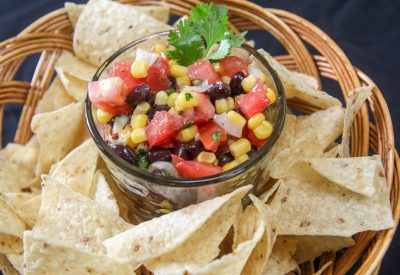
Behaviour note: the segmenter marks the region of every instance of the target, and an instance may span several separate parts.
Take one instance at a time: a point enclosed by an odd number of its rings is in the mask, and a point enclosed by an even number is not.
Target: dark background
[[[373,79],[383,92],[390,109],[396,137],[396,147],[399,148],[400,142],[398,128],[398,124],[400,120],[400,93],[399,89],[400,57],[400,1],[392,0],[301,0],[272,0],[270,1],[253,1],[265,7],[277,8],[290,11],[303,17],[315,24],[335,40],[348,56],[352,63],[363,71]],[[35,20],[53,10],[63,7],[64,0],[0,0],[0,41],[14,36]],[[400,263],[400,237],[398,232],[383,262],[380,274],[399,274]],[[20,110],[20,106],[7,105],[4,118],[3,137],[3,145],[12,141]],[[250,33],[248,37],[255,40],[258,47],[264,48],[272,54],[285,54],[284,50],[274,39],[264,33]],[[36,59],[28,60],[22,71],[18,72],[17,79],[29,81],[32,75]],[[330,91],[338,88],[330,83],[326,83],[325,89]],[[87,1],[75,0],[82,3]]]

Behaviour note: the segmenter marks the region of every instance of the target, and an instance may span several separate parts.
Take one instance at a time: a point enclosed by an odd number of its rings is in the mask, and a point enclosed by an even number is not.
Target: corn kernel
[[[155,44],[157,45],[152,46],[151,51],[154,53],[161,53],[165,51],[165,50],[164,46],[160,44]]]
[[[168,111],[168,113],[170,113],[172,115],[178,115],[179,114],[177,110],[176,111],[175,107],[171,107]]]
[[[242,127],[246,124],[246,120],[243,116],[238,113],[234,111],[229,111],[227,115],[228,115],[229,119],[234,123]]]
[[[270,88],[267,88],[266,94],[268,99],[270,100],[270,104],[272,104],[276,102],[276,94],[274,90]]]
[[[126,145],[131,148],[134,149],[135,149],[136,144],[134,143],[133,142],[131,138],[130,139],[130,135],[129,138],[127,140]]]
[[[182,76],[176,77],[176,81],[178,86],[189,86],[191,85],[191,81],[189,77],[190,76],[185,75],[187,76]]]
[[[229,111],[229,107],[227,99],[223,98],[221,99],[215,100],[215,109],[217,114],[221,114]]]
[[[234,157],[235,159],[247,153],[251,150],[251,144],[249,140],[245,138],[241,138],[231,143],[233,144],[229,145],[229,149],[231,153]]]
[[[243,88],[246,92],[250,92],[254,86],[256,82],[257,78],[253,75],[250,75],[243,79],[241,84]]]
[[[253,130],[254,129],[260,125],[265,119],[265,117],[263,113],[255,113],[248,121],[248,128]]]
[[[189,108],[197,106],[199,103],[199,101],[195,93],[191,92],[186,92],[184,91],[178,94],[176,101],[176,105],[178,105],[183,108]]]
[[[178,139],[183,142],[188,142],[194,139],[195,136],[198,131],[198,129],[196,125],[193,125],[189,127],[182,130],[178,133]]]
[[[230,110],[234,109],[235,105],[234,107],[235,104],[234,99],[232,97],[228,97],[227,99],[228,103],[228,109]]]
[[[175,93],[170,94],[167,101],[167,105],[171,108],[175,105],[175,102],[178,96],[178,93],[174,92]]]
[[[237,158],[236,161],[240,164],[244,163],[245,161],[249,160],[248,154],[243,154],[243,155]]]
[[[227,76],[222,76],[221,79],[223,83],[229,85],[231,80],[231,78]]]
[[[217,74],[221,74],[223,73],[222,69],[222,65],[221,67],[220,63],[215,63],[211,66],[213,66],[215,72],[219,73]]]
[[[213,164],[216,159],[216,155],[214,153],[210,152],[202,151],[197,157],[197,161],[200,162],[206,163]]]
[[[273,130],[273,127],[271,123],[265,120],[262,123],[253,130],[254,134],[257,138],[262,140],[268,138],[271,134]]]
[[[177,65],[176,61],[172,60],[169,60],[168,63],[169,67],[174,66],[172,65]]]
[[[99,122],[102,123],[106,123],[108,122],[112,119],[114,115],[105,111],[101,110],[102,109],[97,109],[96,114],[96,116]]]
[[[169,98],[168,94],[164,91],[159,91],[161,92],[156,93],[155,100],[155,104],[158,105],[166,105],[168,101],[168,96]]]
[[[138,104],[135,109],[133,113],[134,115],[137,114],[145,114],[149,111],[151,107],[149,103],[147,102],[143,102],[139,104]]]
[[[258,76],[258,78],[262,81],[260,82],[265,83],[266,79],[266,75],[262,72],[260,72]]]
[[[136,60],[132,65],[131,69],[131,73],[134,77],[138,78],[142,78],[147,77],[148,73],[148,70],[150,66],[149,63],[146,62],[141,60]]]
[[[170,68],[170,70],[171,76],[175,77],[186,76],[188,75],[188,68],[184,66],[178,65],[172,65]]]
[[[140,128],[142,129],[134,129],[131,133],[131,139],[133,143],[137,144],[142,142],[147,141],[147,136],[144,128]]]
[[[143,114],[135,114],[137,115],[132,115],[131,120],[131,125],[132,129],[137,129],[144,128],[147,124],[148,120],[148,116]]]
[[[230,162],[229,162],[224,165],[223,164],[222,171],[224,172],[228,170],[232,169],[240,164],[239,163],[239,162],[235,160],[234,160]]]

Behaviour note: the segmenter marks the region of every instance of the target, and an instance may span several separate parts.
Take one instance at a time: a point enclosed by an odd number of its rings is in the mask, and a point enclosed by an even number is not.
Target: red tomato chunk
[[[227,140],[227,133],[221,128],[213,122],[210,122],[205,125],[199,127],[200,139],[206,149],[211,151],[216,152],[220,144]]]
[[[128,91],[130,91],[137,86],[144,83],[146,79],[142,78],[136,78],[131,74],[131,70],[132,62],[128,61],[121,61],[114,64],[113,65],[110,71],[110,76],[113,77],[120,77],[123,81],[127,87]]]
[[[166,60],[162,58],[158,58],[154,64],[148,69],[148,75],[146,79],[146,83],[150,86],[151,92],[154,93],[159,91],[166,90],[170,89],[170,81],[168,77],[170,76],[169,68],[168,64]]]
[[[263,112],[264,109],[268,106],[270,102],[266,95],[265,91],[262,84],[258,79],[257,81],[250,93],[237,96],[236,99],[236,103],[247,119],[249,119],[255,114],[259,112]]]
[[[218,75],[209,61],[204,59],[200,59],[202,60],[199,60],[195,63],[189,66],[188,65],[189,77],[192,79],[199,79],[203,81],[208,81],[209,84],[214,84],[221,79],[219,77]]]
[[[247,71],[248,63],[243,59],[239,57],[235,56],[228,56],[224,58],[219,62],[222,68],[224,74],[230,77],[231,77],[238,72],[242,72],[246,74],[247,76]]]
[[[222,167],[210,164],[198,162],[196,161],[188,161],[181,158],[178,156],[174,155],[173,154],[172,159],[173,164],[180,175],[181,177],[186,178],[196,178],[209,176],[217,174],[222,172]]]

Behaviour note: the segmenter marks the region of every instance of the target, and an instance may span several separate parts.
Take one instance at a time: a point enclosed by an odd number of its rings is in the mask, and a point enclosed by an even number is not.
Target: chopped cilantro
[[[202,80],[198,79],[195,79],[192,81],[194,86],[200,86],[202,84]]]
[[[169,177],[171,176],[170,173],[166,172],[168,171],[162,170],[161,169],[162,176]]]
[[[190,101],[193,97],[192,94],[189,93],[185,93],[185,97],[186,101]]]
[[[176,92],[176,90],[174,89],[168,89],[170,90],[166,91],[168,95],[170,95]]]
[[[219,142],[220,140],[221,133],[220,131],[217,131],[213,132],[211,136],[214,141]]]
[[[148,159],[146,158],[148,157],[141,157],[138,162],[138,167],[142,169],[146,169],[145,170],[148,168],[149,164],[150,164]]]
[[[193,125],[194,123],[191,121],[186,121],[188,122],[184,122],[184,127],[187,128]]]

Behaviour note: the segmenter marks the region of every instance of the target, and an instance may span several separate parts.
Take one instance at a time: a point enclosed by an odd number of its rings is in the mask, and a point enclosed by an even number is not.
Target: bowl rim
[[[227,171],[215,175],[193,179],[159,176],[152,174],[146,170],[136,167],[119,156],[110,149],[99,133],[93,118],[92,105],[87,93],[84,105],[84,112],[86,124],[90,134],[97,146],[104,155],[116,165],[127,173],[134,176],[150,182],[157,185],[177,187],[194,187],[205,186],[222,182],[233,178],[243,173],[255,165],[267,154],[271,151],[279,137],[284,125],[286,113],[286,99],[283,85],[276,72],[265,58],[254,48],[244,43],[241,47],[254,56],[267,70],[271,76],[276,87],[277,97],[276,104],[278,104],[278,113],[274,129],[266,144],[259,150],[247,161]],[[133,41],[118,50],[104,61],[99,67],[93,77],[91,81],[97,81],[105,69],[119,56],[127,50],[147,40],[167,35],[170,31],[164,31],[148,35]]]

